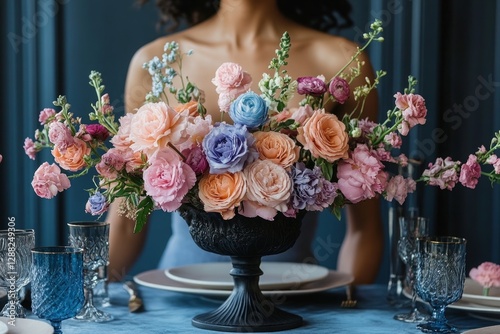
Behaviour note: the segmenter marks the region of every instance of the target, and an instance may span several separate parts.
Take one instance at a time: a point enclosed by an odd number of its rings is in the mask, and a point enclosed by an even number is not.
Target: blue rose
[[[268,107],[264,99],[252,91],[249,91],[239,96],[230,106],[229,114],[234,123],[244,125],[250,128],[256,128],[263,124],[268,119]]]
[[[256,159],[257,152],[251,148],[256,139],[248,131],[246,126],[238,124],[234,125],[230,125],[226,123],[217,123],[205,137],[202,143],[203,149],[210,167],[210,173],[215,174],[221,174],[225,172],[229,172],[234,173],[242,170],[246,161],[251,162]]]
[[[106,198],[102,193],[98,192],[96,192],[96,193],[90,196],[87,202],[86,206],[85,211],[93,215],[100,215],[107,211],[108,205]]]

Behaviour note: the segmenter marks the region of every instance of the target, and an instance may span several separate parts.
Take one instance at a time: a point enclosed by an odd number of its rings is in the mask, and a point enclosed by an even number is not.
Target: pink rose
[[[147,193],[163,211],[172,212],[178,209],[181,205],[184,197],[196,182],[196,176],[193,170],[181,160],[178,154],[173,150],[169,148],[165,148],[157,153],[154,160],[150,161],[150,166],[143,172],[144,188]]]
[[[490,262],[484,262],[476,268],[471,269],[469,274],[470,278],[474,280],[484,287],[488,289],[492,287],[500,287],[500,265]]]
[[[477,156],[470,154],[466,163],[462,165],[459,178],[460,183],[464,186],[473,189],[475,188],[481,175],[481,169],[480,165],[477,161]]]
[[[52,122],[49,126],[49,140],[57,147],[60,152],[63,152],[70,146],[74,143],[74,139],[71,132],[64,123],[56,121],[58,122]]]
[[[114,135],[110,141],[116,148],[124,151],[129,148],[132,143],[129,137],[130,133],[130,127],[131,121],[135,114],[127,113],[119,119],[120,126],[116,135]]]
[[[141,151],[150,158],[156,154],[161,150],[167,147],[169,142],[175,146],[186,140],[185,131],[187,124],[187,111],[178,114],[173,108],[162,102],[157,103],[148,103],[139,108],[137,112],[132,119],[130,125],[130,138],[133,142],[130,147],[134,152]]]
[[[36,155],[37,151],[35,147],[35,145],[32,139],[28,138],[26,138],[24,142],[24,143],[23,147],[26,154],[30,159],[35,160]]]
[[[344,104],[347,99],[349,98],[350,94],[350,90],[349,83],[344,79],[339,77],[335,77],[331,82],[328,89],[330,93],[335,99],[338,103],[343,104]]]
[[[235,98],[233,94],[226,92],[222,92],[224,93],[220,93],[218,99],[218,105],[221,111],[226,112],[228,112],[230,107],[231,103]]]
[[[410,178],[406,179],[400,175],[396,175],[390,179],[387,183],[385,191],[386,192],[385,197],[388,201],[392,201],[394,198],[399,204],[403,205],[408,193],[414,192],[416,188],[416,182]]]
[[[190,166],[193,171],[194,171],[196,175],[201,175],[209,169],[209,165],[205,155],[201,147],[202,146],[195,146],[190,149],[184,150],[183,149],[182,153],[185,158],[185,163]]]
[[[311,117],[298,129],[298,133],[297,140],[303,145],[305,149],[310,151],[313,157],[317,158],[321,157],[331,163],[335,162],[339,159],[348,157],[348,144],[349,138],[344,124],[333,114],[325,113],[324,109],[320,109],[315,111]]]
[[[60,168],[55,164],[48,165],[48,162],[44,162],[34,173],[34,177],[31,184],[35,192],[39,197],[43,198],[50,199],[57,195],[58,192],[62,192],[70,187],[70,182],[68,178],[65,174],[62,174]]]
[[[290,198],[292,189],[292,182],[290,177],[284,168],[268,160],[257,160],[246,167],[243,171],[247,181],[247,188],[246,199],[258,206],[269,208],[275,214],[269,215],[267,211],[264,218],[270,220],[276,215],[277,211],[283,212],[288,210],[288,202]],[[246,211],[245,204],[242,208]],[[244,215],[240,209],[240,214]]]
[[[346,198],[352,203],[357,203],[364,200],[375,197],[377,193],[380,194],[386,188],[387,176],[383,170],[384,166],[370,151],[366,145],[359,143],[352,153],[350,158],[339,161],[337,172],[338,182],[339,189]]]
[[[46,108],[41,111],[40,112],[39,117],[39,121],[42,126],[48,122],[46,121],[52,118],[55,118],[56,112],[54,109],[50,108]]]
[[[215,76],[212,80],[212,82],[216,87],[216,91],[218,94],[231,92],[233,94],[233,98],[235,98],[239,95],[247,91],[250,87],[252,80],[251,76],[247,72],[243,71],[242,67],[235,63],[229,62],[225,62],[219,66],[219,67],[216,71]]]
[[[123,153],[115,148],[111,148],[103,156],[102,154],[101,160],[95,167],[98,173],[102,176],[109,180],[112,180],[116,178],[119,171],[120,171],[124,168],[125,164]]]
[[[312,107],[310,105],[306,105],[298,108],[291,108],[290,110],[291,114],[289,118],[295,120],[295,122],[301,125],[309,118],[313,115],[314,111]]]

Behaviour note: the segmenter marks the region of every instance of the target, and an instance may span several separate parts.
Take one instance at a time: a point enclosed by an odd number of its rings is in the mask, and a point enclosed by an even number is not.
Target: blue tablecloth
[[[213,310],[221,304],[223,300],[182,293],[160,290],[144,287],[139,287],[145,306],[145,311],[140,313],[129,313],[127,305],[128,295],[119,283],[112,283],[110,287],[111,306],[104,309],[116,317],[113,321],[105,323],[88,323],[70,319],[63,322],[63,334],[77,334],[100,333],[110,334],[135,333],[147,334],[160,333],[214,333],[216,332],[196,328],[191,325],[191,318],[198,314]],[[393,315],[402,311],[391,307],[386,302],[386,287],[381,285],[359,286],[355,294],[359,305],[352,309],[341,308],[340,303],[345,297],[345,289],[341,288],[334,289],[324,292],[303,296],[288,297],[280,307],[285,310],[302,316],[304,320],[304,326],[286,332],[295,333],[342,333],[355,334],[422,333],[412,324],[400,322],[393,319]],[[452,309],[447,309],[446,314],[450,322],[461,330],[490,326],[500,324],[494,320],[480,319],[464,311]],[[37,318],[31,314],[29,318]]]

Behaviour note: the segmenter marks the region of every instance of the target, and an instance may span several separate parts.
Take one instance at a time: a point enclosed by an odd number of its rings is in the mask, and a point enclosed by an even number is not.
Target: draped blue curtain
[[[62,244],[66,242],[66,223],[70,221],[95,219],[82,211],[88,194],[83,190],[89,187],[91,176],[72,181],[72,187],[52,200],[37,199],[30,185],[33,173],[41,162],[52,159],[46,151],[34,162],[25,157],[22,146],[25,137],[31,137],[38,126],[38,111],[49,106],[58,94],[67,95],[75,114],[86,119],[94,94],[86,79],[91,70],[100,71],[115,109],[123,113],[123,89],[129,60],[138,48],[162,34],[156,27],[157,15],[152,3],[138,10],[133,0],[84,1],[66,0],[5,0],[1,3],[2,27],[1,77],[0,152],[5,159],[0,165],[0,183],[4,191],[0,203],[0,224],[5,225],[8,217],[15,217],[19,228],[36,228],[38,245]],[[402,152],[427,164],[438,156],[449,155],[463,161],[482,144],[487,145],[494,131],[500,129],[500,63],[500,0],[482,0],[481,5],[465,0],[352,0],[354,26],[340,33],[359,43],[368,23],[377,17],[383,21],[385,42],[373,45],[368,52],[375,68],[389,71],[379,88],[381,117],[393,106],[393,93],[406,87],[408,74],[413,74],[419,81],[416,91],[425,97],[429,112],[426,126],[415,129],[407,139]],[[459,235],[469,238],[468,265],[472,266],[486,260],[500,262],[500,186],[491,187],[487,180],[481,180],[477,190],[457,189],[452,192],[421,186],[413,199],[424,215],[432,218],[434,233]],[[153,216],[147,246],[134,271],[144,270],[155,266],[170,232],[168,215],[157,211]],[[329,213],[323,213],[314,248],[332,251],[323,263],[334,268],[336,260],[336,247],[343,241],[344,223],[335,221]],[[388,274],[387,259],[380,270],[379,281],[386,281]],[[477,95],[476,87],[483,85],[479,93],[490,93],[487,98]],[[383,203],[384,222],[386,222],[388,203]]]

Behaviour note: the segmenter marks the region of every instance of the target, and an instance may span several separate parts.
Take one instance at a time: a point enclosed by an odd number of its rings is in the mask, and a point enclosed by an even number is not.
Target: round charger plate
[[[226,297],[230,295],[233,290],[227,289],[212,289],[200,288],[199,286],[177,281],[170,278],[165,275],[164,270],[159,269],[157,270],[152,270],[139,274],[134,277],[134,281],[138,284],[148,287],[158,289],[192,294],[215,297]],[[279,294],[286,296],[301,295],[324,291],[348,285],[353,281],[353,277],[349,274],[331,270],[329,270],[327,276],[319,280],[302,284],[295,289],[273,290],[262,290],[262,294],[269,296]]]
[[[497,326],[491,326],[475,329],[469,330],[462,333],[464,334],[496,334],[500,333],[500,325],[495,325]]]
[[[316,281],[325,278],[329,272],[328,268],[312,264],[284,262],[262,262],[260,266],[263,273],[259,280],[259,285],[262,290],[283,289],[290,289],[295,288],[305,283]],[[165,270],[166,276],[173,280],[180,282],[197,286],[206,289],[225,289],[229,290],[233,288],[233,278],[229,273],[233,265],[229,262],[215,262],[213,263],[202,263],[172,268]]]
[[[12,326],[7,323],[11,320],[5,317],[0,317],[0,321],[7,326],[8,330],[5,332],[0,331],[0,333],[17,334],[53,334],[54,330],[51,325],[43,321],[31,319],[21,318],[15,318],[15,326]]]
[[[490,306],[500,308],[500,288],[491,287],[488,296],[483,296],[483,289],[481,285],[475,281],[470,278],[466,278],[462,300],[481,305]]]

